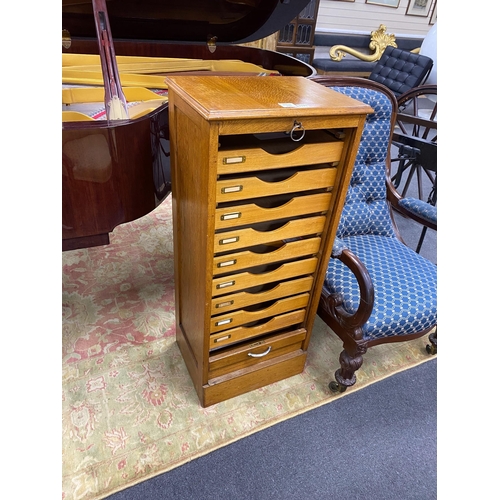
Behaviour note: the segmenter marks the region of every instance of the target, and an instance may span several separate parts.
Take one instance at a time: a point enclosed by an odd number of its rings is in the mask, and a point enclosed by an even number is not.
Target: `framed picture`
[[[432,0],[410,0],[406,11],[406,15],[425,17],[429,16],[428,15]]]
[[[437,0],[436,1],[433,7],[433,8],[429,22],[430,25],[434,25],[437,20]]]
[[[400,0],[365,0],[365,3],[368,4],[378,5],[396,8],[399,6]]]

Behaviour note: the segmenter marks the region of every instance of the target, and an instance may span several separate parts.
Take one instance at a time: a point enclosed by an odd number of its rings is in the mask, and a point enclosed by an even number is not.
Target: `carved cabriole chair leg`
[[[350,349],[345,346],[345,348],[341,353],[339,357],[340,367],[335,373],[336,382],[332,381],[329,385],[330,389],[335,392],[344,392],[349,387],[353,386],[356,382],[356,377],[355,372],[363,365],[363,354],[365,354],[367,350],[365,346],[356,345],[354,349]]]

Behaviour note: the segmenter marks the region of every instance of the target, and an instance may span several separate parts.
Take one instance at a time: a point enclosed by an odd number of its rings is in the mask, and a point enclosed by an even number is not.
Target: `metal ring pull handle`
[[[294,124],[290,132],[290,137],[293,141],[297,142],[301,141],[304,138],[305,134],[305,130],[300,122],[294,121]],[[295,131],[302,132],[302,134],[298,137],[294,137],[294,132],[297,132]]]
[[[264,352],[260,354],[248,353],[248,356],[255,358],[258,358],[266,356],[271,350],[271,346],[269,346],[267,350]]]

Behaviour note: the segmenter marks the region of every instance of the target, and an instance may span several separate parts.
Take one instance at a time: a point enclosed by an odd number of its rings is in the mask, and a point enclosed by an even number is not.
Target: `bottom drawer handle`
[[[258,358],[266,356],[271,350],[271,346],[269,346],[267,350],[264,352],[260,354],[248,353],[248,356],[256,358]]]

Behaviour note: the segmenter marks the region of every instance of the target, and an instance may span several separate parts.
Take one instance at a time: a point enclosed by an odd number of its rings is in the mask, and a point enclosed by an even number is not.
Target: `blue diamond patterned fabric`
[[[347,248],[343,241],[340,238],[336,237],[334,241],[333,249],[332,250],[331,255],[335,256],[339,256],[342,252],[343,250]]]
[[[404,198],[399,201],[399,205],[405,208],[412,213],[417,215],[421,217],[429,222],[437,224],[437,207],[434,206],[422,200],[414,198],[408,197],[409,198]]]
[[[370,340],[383,337],[412,334],[431,327],[437,323],[437,266],[412,250],[395,238],[377,235],[363,235],[344,239],[347,247],[356,254],[365,265],[372,279],[375,295],[374,308],[368,321],[363,327],[363,337]],[[342,293],[346,310],[351,313],[355,312],[359,304],[359,289],[356,279],[349,269],[339,259],[330,259],[326,275],[325,283],[330,292],[336,291]]]
[[[374,113],[368,115],[362,135],[349,188],[347,194],[345,203],[337,231],[337,236],[341,238],[361,234],[377,234],[395,236],[390,217],[386,199],[385,176],[385,164],[388,152],[391,129],[392,107],[391,101],[383,94],[374,90],[358,87],[331,87],[336,91],[368,104],[374,109]]]
[[[390,100],[383,94],[375,90],[351,86],[345,87],[332,87],[332,89],[369,104],[374,110],[367,118],[339,226],[335,243],[336,255],[346,246],[365,264],[373,282],[375,297],[372,315],[363,327],[363,338],[368,340],[417,333],[431,327],[437,323],[437,266],[404,245],[395,235],[386,199],[385,171],[391,128],[390,124],[392,109]],[[325,279],[325,286],[332,293],[342,294],[346,311],[355,313],[360,301],[359,287],[353,274],[339,259],[330,258]]]

